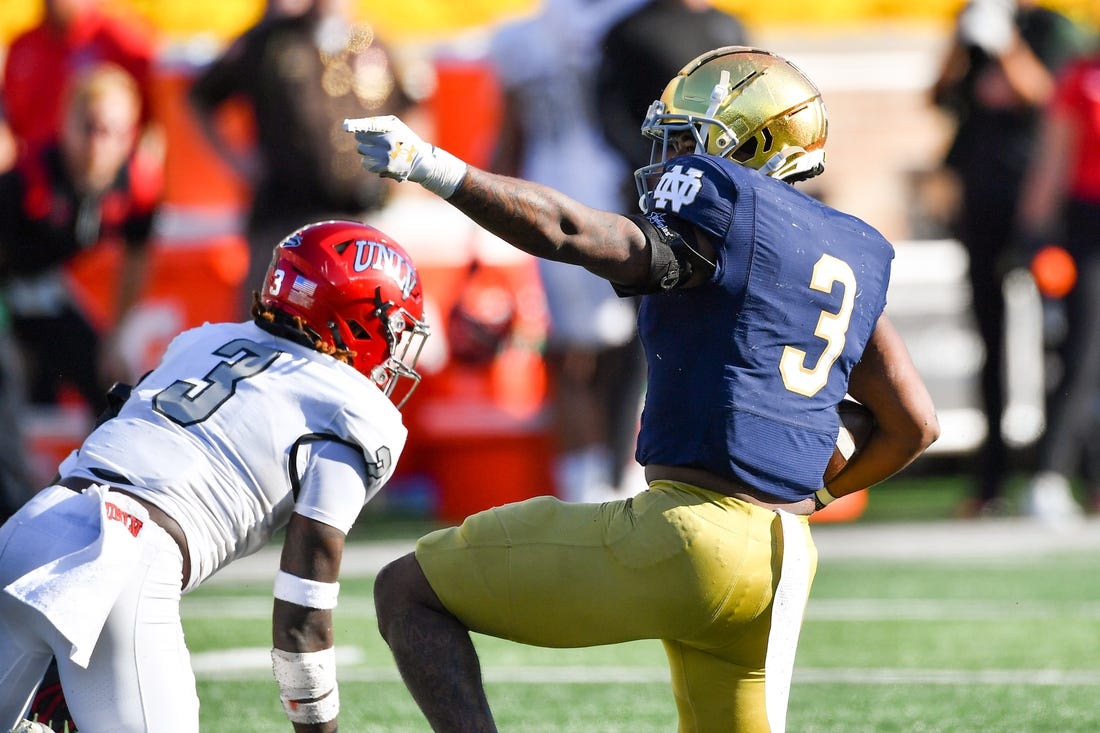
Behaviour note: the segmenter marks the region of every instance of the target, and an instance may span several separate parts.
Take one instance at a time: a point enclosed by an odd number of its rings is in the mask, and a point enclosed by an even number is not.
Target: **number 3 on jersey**
[[[178,380],[155,396],[153,402],[154,409],[180,425],[187,426],[203,421],[235,393],[236,383],[260,373],[269,367],[282,352],[245,339],[237,339],[216,349],[213,355],[225,357],[197,384],[183,380]]]
[[[814,266],[809,287],[814,290],[827,293],[833,290],[834,284],[839,283],[842,289],[842,300],[837,312],[821,311],[814,335],[826,341],[826,346],[812,367],[806,364],[807,352],[789,345],[784,347],[779,368],[786,390],[810,397],[827,385],[829,371],[843,351],[853,309],[856,290],[856,280],[852,268],[846,262],[824,253]]]

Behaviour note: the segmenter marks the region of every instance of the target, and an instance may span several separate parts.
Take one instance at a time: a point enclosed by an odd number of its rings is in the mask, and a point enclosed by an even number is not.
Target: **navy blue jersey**
[[[752,487],[782,500],[797,501],[821,488],[824,471],[835,444],[838,426],[834,407],[846,394],[850,370],[859,360],[885,304],[893,249],[883,236],[863,221],[835,210],[781,182],[727,160],[709,156],[689,155],[672,159],[651,195],[649,216],[664,216],[671,227],[684,229],[681,219],[704,231],[717,249],[717,271],[702,286],[644,296],[638,326],[647,355],[649,384],[637,450],[639,463],[697,467]]]

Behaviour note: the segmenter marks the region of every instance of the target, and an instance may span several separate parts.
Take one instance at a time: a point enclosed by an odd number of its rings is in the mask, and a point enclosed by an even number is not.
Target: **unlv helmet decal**
[[[378,270],[390,278],[399,288],[407,299],[419,283],[416,269],[404,253],[389,246],[384,242],[369,240],[358,240],[354,243],[357,249],[353,266],[356,272],[363,272],[370,269]]]

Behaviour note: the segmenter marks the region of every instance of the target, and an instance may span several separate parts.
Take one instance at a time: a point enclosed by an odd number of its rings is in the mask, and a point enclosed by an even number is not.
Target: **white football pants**
[[[133,545],[139,558],[110,611],[85,669],[70,660],[71,645],[41,613],[0,590],[0,730],[5,732],[22,719],[52,656],[56,657],[66,699],[77,727],[85,733],[137,733],[155,730],[159,733],[197,733],[199,701],[180,619],[182,556],[171,536],[152,522],[146,522]],[[85,547],[100,534],[98,500],[58,487],[44,489],[0,528],[0,589],[38,567]],[[80,597],[62,599],[80,614]],[[130,499],[124,495],[108,494],[120,506]],[[89,599],[95,596],[95,588],[88,588]]]

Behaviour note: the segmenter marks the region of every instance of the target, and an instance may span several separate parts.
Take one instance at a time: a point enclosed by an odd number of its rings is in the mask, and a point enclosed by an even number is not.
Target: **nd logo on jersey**
[[[686,172],[681,165],[675,165],[663,174],[653,192],[654,205],[658,209],[670,209],[674,213],[678,213],[683,205],[692,203],[702,188],[702,171],[694,168],[688,168]]]

